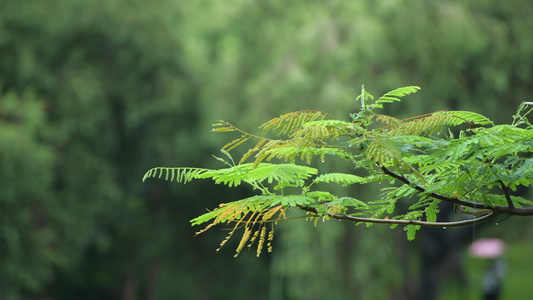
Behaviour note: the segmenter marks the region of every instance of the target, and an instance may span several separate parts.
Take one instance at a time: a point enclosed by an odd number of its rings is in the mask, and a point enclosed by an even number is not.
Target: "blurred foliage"
[[[414,115],[447,108],[477,111],[495,120],[508,122],[516,106],[531,95],[533,4],[527,1],[355,1],[213,1],[65,0],[37,1],[2,0],[0,6],[0,292],[5,300],[34,296],[61,299],[173,298],[218,299],[268,298],[268,293],[294,299],[346,298],[361,293],[361,299],[381,299],[391,291],[412,286],[413,275],[392,261],[407,257],[392,234],[377,227],[361,231],[340,223],[330,227],[294,226],[279,234],[280,251],[259,260],[253,255],[243,255],[235,261],[225,252],[213,257],[210,252],[224,236],[211,233],[212,239],[193,239],[188,220],[216,204],[222,192],[229,199],[240,198],[249,191],[230,192],[221,188],[192,183],[184,187],[139,182],[145,170],[156,165],[210,165],[203,158],[214,152],[222,137],[210,135],[208,125],[221,117],[248,129],[289,110],[316,109],[340,115],[356,109],[355,96],[362,83],[378,95],[397,86],[418,85],[425,91],[410,99],[407,109],[395,108],[395,115]],[[302,244],[289,243],[283,236],[301,236]],[[294,256],[294,250],[309,244],[306,255]],[[374,191],[352,190],[363,198]],[[346,282],[336,277],[347,273]],[[271,261],[270,276],[264,275]]]
[[[42,107],[29,92],[24,95],[24,101],[13,94],[5,94],[0,103],[0,215],[0,242],[2,246],[0,250],[1,267],[0,272],[0,289],[9,295],[17,293],[18,288],[34,291],[41,289],[43,281],[52,276],[54,265],[65,265],[69,258],[56,255],[59,240],[66,230],[57,226],[60,211],[53,211],[53,207],[59,205],[54,197],[53,178],[54,155],[51,148],[38,140],[39,129],[43,124],[44,118],[41,112]],[[41,249],[37,253],[34,249]],[[51,219],[46,216],[53,215]]]

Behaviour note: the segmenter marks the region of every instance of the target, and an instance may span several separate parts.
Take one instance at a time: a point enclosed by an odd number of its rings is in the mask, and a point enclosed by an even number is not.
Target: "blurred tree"
[[[53,169],[55,157],[51,147],[39,141],[44,119],[41,103],[28,91],[21,100],[16,94],[8,93],[3,96],[0,105],[0,243],[0,288],[3,298],[10,299],[16,295],[19,290],[34,292],[43,288],[43,283],[53,274],[55,266],[63,266],[70,260],[57,248],[62,246],[61,239],[66,230],[58,224],[61,219],[61,210],[54,209],[58,204],[54,196],[53,183]],[[33,250],[40,249],[39,253]]]
[[[147,167],[157,162],[194,161],[197,154],[207,150],[201,139],[196,139],[196,125],[200,113],[195,98],[198,88],[184,65],[186,60],[180,52],[180,23],[183,18],[180,6],[170,1],[158,1],[148,4],[131,0],[127,6],[124,1],[51,1],[44,3],[22,3],[18,1],[3,1],[0,10],[0,74],[2,103],[6,108],[1,120],[13,125],[2,127],[2,152],[10,164],[2,163],[2,183],[9,186],[1,200],[7,206],[2,211],[2,238],[9,247],[2,257],[1,284],[9,289],[0,289],[6,299],[17,299],[26,295],[40,295],[62,299],[133,299],[141,295],[147,299],[154,299],[177,284],[160,279],[160,273],[179,273],[171,276],[187,278],[180,293],[195,298],[211,298],[215,291],[221,295],[235,293],[230,289],[219,291],[227,282],[211,280],[208,289],[202,289],[204,273],[191,272],[195,247],[183,247],[183,240],[194,234],[188,227],[189,212],[199,194],[209,197],[210,191],[177,193],[167,185],[141,186],[139,177]],[[10,148],[14,138],[20,138],[17,148]],[[176,195],[180,195],[179,201],[168,201]],[[243,273],[242,266],[234,271]]]

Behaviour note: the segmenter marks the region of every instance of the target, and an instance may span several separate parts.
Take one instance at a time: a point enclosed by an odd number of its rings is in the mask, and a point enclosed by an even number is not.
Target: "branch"
[[[507,185],[506,186],[502,180],[498,180],[498,181],[500,184],[504,194],[509,208],[514,208],[514,205],[511,198],[509,194],[509,189]]]
[[[477,203],[463,200],[447,196],[433,192],[428,195],[436,199],[452,203],[457,205],[461,205],[472,208],[478,209],[482,209],[487,208],[481,203]],[[405,177],[401,175],[394,173],[382,165],[381,168],[385,174],[390,176],[408,185],[421,192],[427,192],[427,189],[421,186],[415,184]]]
[[[491,210],[499,214],[515,215],[520,216],[533,216],[533,207],[517,207],[519,208],[512,206],[494,206]]]
[[[390,224],[391,225],[395,224],[400,225],[419,225],[427,227],[454,227],[480,223],[496,217],[499,213],[492,211],[478,218],[464,220],[460,221],[444,222],[431,222],[415,220],[407,220],[385,219],[378,219],[370,218],[358,217],[342,214],[327,213],[327,216],[335,219],[342,220],[346,220],[358,222]],[[318,211],[314,208],[299,205],[297,206],[301,209],[318,215]]]
[[[472,202],[463,200],[456,198],[450,197],[440,194],[432,192],[428,195],[436,199],[476,209],[488,209],[492,211],[497,214],[502,214],[522,216],[533,216],[533,207],[515,207],[512,202],[510,196],[508,192],[508,187],[504,185],[502,186],[508,205],[496,205],[492,207],[485,207],[485,205],[481,203]],[[402,182],[411,186],[415,189],[421,192],[427,192],[427,189],[421,186],[415,184],[403,176],[395,173],[383,166],[380,166],[384,173]]]

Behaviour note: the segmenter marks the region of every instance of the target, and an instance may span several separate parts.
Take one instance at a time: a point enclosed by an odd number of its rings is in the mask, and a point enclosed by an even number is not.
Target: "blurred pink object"
[[[470,245],[469,250],[470,254],[475,257],[486,258],[496,258],[502,255],[503,251],[504,253],[505,246],[504,242],[500,239],[496,238],[482,238],[484,239],[479,239],[474,242]]]

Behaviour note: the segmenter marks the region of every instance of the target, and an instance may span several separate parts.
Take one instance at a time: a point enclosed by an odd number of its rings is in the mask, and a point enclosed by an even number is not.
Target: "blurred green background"
[[[385,113],[405,117],[445,109],[476,110],[499,123],[508,122],[521,101],[533,101],[533,1],[429,1],[387,0],[365,1],[141,0],[1,0],[0,5],[0,299],[276,299],[482,299],[481,279],[486,261],[469,257],[465,249],[477,237],[498,237],[506,240],[508,268],[501,299],[526,299],[532,290],[524,280],[531,275],[532,222],[516,216],[501,222],[453,230],[422,231],[414,242],[408,242],[401,228],[355,226],[344,222],[327,222],[315,227],[301,220],[278,225],[273,252],[256,258],[253,250],[232,258],[237,241],[231,241],[216,255],[215,251],[227,232],[218,227],[196,238],[188,220],[223,202],[239,199],[251,193],[248,189],[229,189],[201,181],[185,185],[154,180],[141,184],[143,173],[155,166],[221,167],[211,155],[234,136],[210,133],[210,125],[220,118],[258,134],[258,125],[285,112],[315,108],[343,118],[359,108],[355,100],[362,84],[375,96],[401,86],[418,85],[423,89],[403,102],[387,106]],[[379,197],[375,190],[356,187],[344,191],[367,201]],[[339,169],[347,167],[332,160],[327,166]]]

